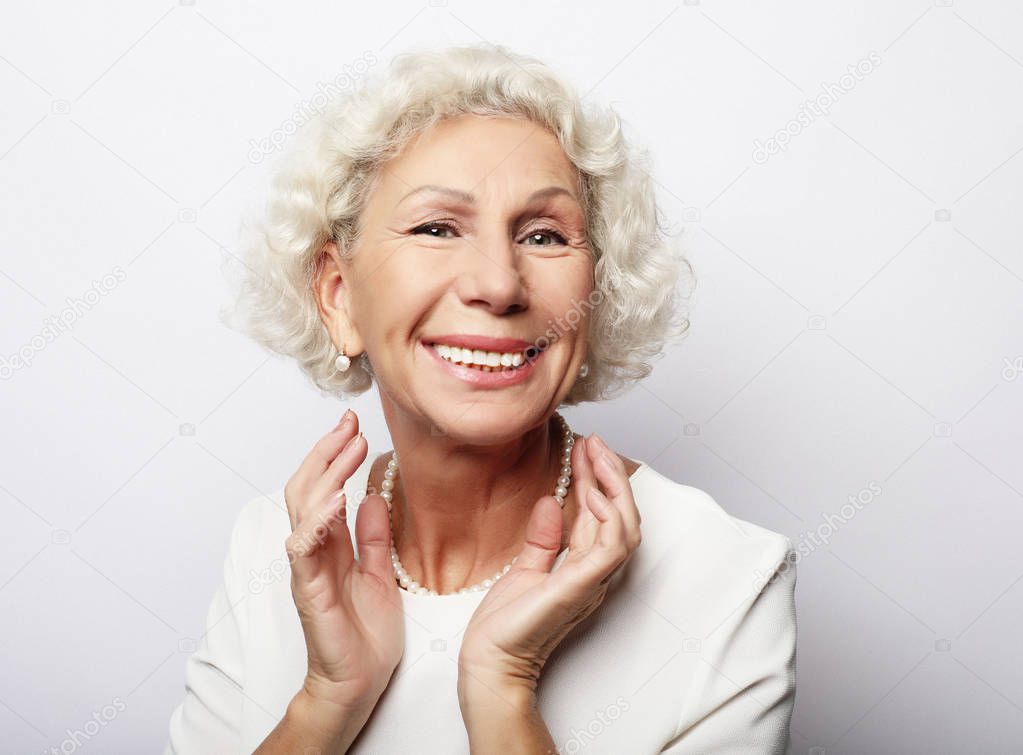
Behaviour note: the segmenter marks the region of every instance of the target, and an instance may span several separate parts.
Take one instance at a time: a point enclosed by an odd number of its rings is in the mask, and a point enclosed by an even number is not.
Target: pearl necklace
[[[391,563],[397,580],[402,587],[411,593],[436,596],[440,594],[420,584],[411,578],[400,562],[395,545],[393,534],[392,500],[395,481],[398,475],[398,454],[394,451],[385,471],[381,495],[387,503],[391,524],[390,547]],[[563,509],[572,474],[571,456],[575,439],[566,421],[557,411],[554,415],[559,423],[563,433],[562,444],[561,468],[553,496]],[[463,587],[455,593],[446,593],[446,595],[486,591],[507,573],[517,560],[518,555],[491,577],[469,587]]]

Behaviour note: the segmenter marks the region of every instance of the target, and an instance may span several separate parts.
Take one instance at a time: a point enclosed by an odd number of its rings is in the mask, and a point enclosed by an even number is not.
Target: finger
[[[542,496],[534,507],[527,523],[525,544],[516,559],[512,569],[531,569],[547,572],[551,570],[560,550],[563,524],[562,510],[554,496]]]
[[[627,535],[623,519],[619,511],[596,486],[591,486],[585,498],[588,515],[597,523],[597,531],[592,543],[577,548],[571,547],[568,561],[555,575],[559,581],[572,586],[573,590],[586,592],[608,582],[612,574],[627,558],[630,552],[627,542]]]
[[[356,413],[349,409],[342,417],[338,424],[315,445],[301,465],[298,473],[302,482],[313,483],[321,477],[326,469],[336,456],[338,449],[342,447],[358,433],[360,424]]]
[[[628,555],[625,545],[620,543],[607,546],[601,544],[576,551],[571,549],[568,557],[562,565],[550,575],[549,586],[551,591],[559,595],[574,595],[579,599],[586,598],[605,589],[613,576],[621,567]]]
[[[394,583],[390,555],[390,519],[385,499],[378,494],[370,494],[364,498],[358,508],[356,519],[356,534],[359,562],[363,571],[374,575],[386,583]]]
[[[349,440],[341,449],[320,478],[312,487],[311,494],[314,500],[321,500],[343,486],[355,471],[364,461],[368,452],[368,442],[361,432]]]
[[[606,584],[614,572],[628,557],[631,551],[627,541],[627,533],[621,514],[617,509],[598,488],[592,487],[587,497],[587,502],[594,516],[600,523],[595,542],[591,548],[580,551],[583,558],[587,563],[590,582],[595,580],[600,584]]]
[[[314,522],[327,521],[331,526],[331,530],[327,538],[319,547],[318,551],[325,562],[330,564],[334,573],[343,575],[355,560],[353,540],[349,525],[347,500],[343,488],[332,492],[327,498],[321,510],[313,515]]]
[[[632,489],[624,463],[597,435],[594,443],[588,445],[590,456],[597,479],[607,497],[622,515],[628,535],[628,541],[631,548],[638,546],[640,538],[640,515],[635,502]]]
[[[300,512],[306,508],[311,485],[321,475],[315,470],[324,470],[329,462],[357,431],[358,421],[353,411],[347,410],[333,430],[320,438],[303,460],[296,471],[288,481],[285,487],[285,500],[293,531],[297,525]]]
[[[317,442],[303,460],[296,471],[288,481],[286,498],[294,529],[296,519],[291,507],[302,508],[308,494],[340,450],[358,431],[358,418],[354,411],[348,410],[334,428],[321,438]]]
[[[285,548],[294,575],[301,581],[307,581],[315,577],[319,569],[319,560],[316,556],[332,543],[332,560],[338,568],[343,568],[354,559],[345,515],[346,507],[345,495],[343,491],[337,491],[326,500],[321,502],[317,513],[309,517],[294,530],[285,541]]]
[[[587,502],[593,514],[601,523],[597,533],[596,545],[602,548],[616,548],[620,546],[626,546],[626,528],[621,514],[606,496],[597,487],[591,488],[587,497]]]
[[[573,447],[572,487],[576,505],[576,515],[570,535],[570,545],[573,549],[585,547],[593,542],[598,524],[597,520],[593,518],[586,501],[588,490],[596,485],[593,469],[589,459],[588,448],[592,441],[580,436]]]

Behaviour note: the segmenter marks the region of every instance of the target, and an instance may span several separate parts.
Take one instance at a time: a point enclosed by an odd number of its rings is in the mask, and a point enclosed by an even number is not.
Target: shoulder
[[[256,496],[248,500],[241,508],[235,521],[231,544],[232,550],[237,552],[240,560],[255,561],[257,567],[269,563],[278,564],[285,551],[285,543],[292,530],[283,486],[273,492]],[[364,460],[343,485],[347,495],[349,532],[355,545],[354,531],[355,514],[365,494],[366,484],[372,467],[386,455],[382,452],[370,451]]]
[[[283,488],[271,493],[253,497],[243,504],[235,519],[231,533],[230,548],[231,557],[241,571],[246,572],[246,565],[255,562],[265,563],[279,554],[291,529]]]
[[[645,584],[659,596],[677,605],[686,598],[716,614],[715,605],[721,610],[732,610],[739,603],[752,600],[781,573],[794,575],[794,554],[790,539],[783,534],[732,515],[709,493],[699,488],[675,482],[644,462],[630,480],[641,519],[642,542],[637,552],[640,584]],[[671,595],[655,585],[669,580],[678,590]]]
[[[711,538],[709,544],[719,547],[733,547],[745,545],[778,549],[787,547],[791,544],[785,535],[733,515],[706,490],[674,481],[646,463],[641,463],[631,479],[634,496],[644,524],[649,521],[658,528],[663,526],[677,535],[696,534]]]
[[[679,714],[676,731],[666,752],[680,747],[694,751],[761,751],[769,742],[771,751],[783,751],[794,701],[797,626],[795,596],[795,554],[788,536],[730,514],[708,491],[675,482],[644,464],[634,477],[633,489],[642,520],[643,539],[634,556],[651,547],[639,560],[643,572],[635,577],[626,598],[636,597],[634,617],[648,617],[653,626],[663,626],[667,643],[681,647],[681,662],[671,684],[686,691],[678,703]]]

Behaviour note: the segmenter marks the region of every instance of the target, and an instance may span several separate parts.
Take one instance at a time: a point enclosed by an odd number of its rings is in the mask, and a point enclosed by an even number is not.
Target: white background
[[[227,296],[221,266],[234,255],[241,209],[263,188],[269,161],[252,160],[250,141],[266,138],[344,68],[371,53],[381,61],[416,47],[492,41],[541,58],[571,79],[589,99],[615,104],[633,137],[651,150],[666,218],[686,238],[698,278],[690,337],[666,355],[650,378],[616,401],[567,411],[577,432],[600,431],[619,451],[712,494],[731,514],[783,533],[800,547],[798,687],[792,753],[1009,752],[1023,736],[1023,675],[1018,636],[1023,607],[1023,463],[1023,211],[1023,7],[1007,1],[895,2],[509,3],[243,3],[123,1],[7,4],[0,19],[0,270],[3,442],[0,458],[0,749],[20,753],[48,751],[95,717],[105,722],[76,751],[102,753],[156,752],[165,743],[169,716],[184,694],[184,666],[220,577],[232,519],[247,500],[280,489],[314,441],[334,424],[346,406],[315,391],[293,364],[264,352],[217,322]],[[758,163],[752,149],[796,118],[802,105],[874,52],[880,62],[821,115],[796,126],[786,150]],[[374,451],[390,447],[373,392],[354,401]],[[70,314],[71,322],[52,342],[40,340],[47,320]],[[24,350],[32,366],[13,369],[7,361]],[[842,505],[859,494],[869,502],[855,510]],[[96,286],[104,293],[72,310]]]

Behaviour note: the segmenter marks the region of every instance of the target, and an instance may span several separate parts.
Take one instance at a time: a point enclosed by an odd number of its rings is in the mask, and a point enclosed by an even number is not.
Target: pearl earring
[[[341,352],[334,360],[334,364],[336,369],[341,372],[344,372],[348,370],[351,364],[351,360],[348,356],[344,354],[344,347],[342,347]]]
[[[579,372],[579,376],[583,378],[587,376],[589,372],[589,366],[585,361],[581,366]]]

